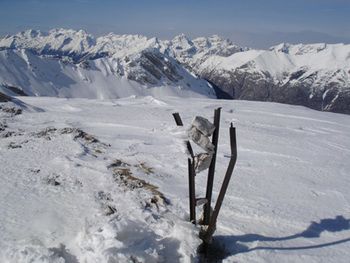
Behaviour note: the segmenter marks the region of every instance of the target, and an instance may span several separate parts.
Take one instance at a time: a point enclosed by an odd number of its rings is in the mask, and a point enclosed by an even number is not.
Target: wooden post
[[[227,169],[217,201],[212,215],[210,221],[209,225],[203,240],[204,241],[203,246],[203,250],[207,250],[209,244],[215,229],[217,219],[223,200],[230,181],[231,177],[237,158],[237,152],[236,131],[234,127],[233,127],[231,122],[230,133],[231,155],[230,161]]]
[[[180,113],[173,113],[173,116],[178,127],[179,126],[183,126],[183,123],[179,114]],[[187,141],[186,145],[189,152],[192,158],[192,161],[194,161],[194,153],[191,145],[189,141]]]
[[[190,222],[193,222],[191,223],[196,224],[196,217],[195,190],[195,175],[194,162],[189,158],[188,157],[189,181],[189,195],[190,213]]]
[[[207,202],[204,206],[204,216],[203,225],[208,225],[210,221],[211,201],[214,178],[216,159],[218,144],[219,131],[220,121],[220,116],[221,108],[217,108],[214,112],[214,126],[216,127],[214,132],[212,136],[212,143],[215,147],[214,152],[211,163],[208,173],[207,184],[206,196]]]
[[[183,123],[179,114],[180,113],[175,112],[177,113],[173,113],[173,116],[178,127],[179,126],[183,126]]]
[[[195,176],[194,159],[194,155],[192,147],[189,141],[188,140],[186,144],[189,152],[191,156],[192,160],[189,157],[188,162],[188,167],[189,187],[189,196],[190,216],[190,221],[195,224],[196,224],[196,211],[195,190]],[[177,125],[179,126],[183,126],[183,123],[179,114],[180,113],[173,113],[173,116]]]

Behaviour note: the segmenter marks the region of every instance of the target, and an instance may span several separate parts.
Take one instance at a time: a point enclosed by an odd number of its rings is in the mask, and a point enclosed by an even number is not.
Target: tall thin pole
[[[231,155],[230,161],[223,181],[221,189],[219,193],[217,201],[212,215],[210,221],[204,240],[203,240],[206,247],[210,242],[210,240],[214,232],[217,218],[227,189],[231,178],[232,174],[237,158],[237,152],[236,131],[234,127],[233,127],[231,122],[230,133]]]
[[[189,188],[189,199],[190,217],[190,221],[194,224],[196,224],[196,211],[195,190],[195,176],[194,159],[194,155],[192,147],[189,141],[186,142],[187,147],[192,159],[188,158],[188,168]],[[173,116],[177,125],[179,126],[183,126],[183,123],[179,114],[180,113],[173,113]]]
[[[195,178],[194,163],[189,157],[188,159],[188,164],[189,174],[188,172],[189,178],[189,195],[190,213],[190,222],[193,222],[191,223],[196,224],[196,214],[195,195]]]
[[[204,206],[204,218],[203,223],[204,225],[208,225],[210,221],[211,202],[213,186],[215,170],[216,159],[218,144],[219,130],[220,122],[220,118],[221,108],[217,108],[214,112],[214,126],[216,127],[212,137],[212,143],[215,147],[214,152],[212,159],[211,164],[209,168],[207,182],[206,198],[207,202]]]

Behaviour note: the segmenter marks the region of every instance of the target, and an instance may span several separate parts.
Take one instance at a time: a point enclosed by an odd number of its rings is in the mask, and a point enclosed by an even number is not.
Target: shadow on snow
[[[299,238],[316,238],[320,237],[321,233],[325,231],[332,232],[338,232],[350,229],[350,219],[346,219],[342,216],[338,216],[334,219],[323,219],[318,223],[313,221],[311,224],[305,231],[294,235],[283,237],[271,237],[255,234],[248,234],[240,236],[214,236],[212,244],[208,254],[210,262],[220,262],[229,256],[241,253],[245,253],[257,250],[295,250],[316,249],[339,244],[349,242],[350,238],[348,238],[332,242],[309,246],[291,247],[279,247],[259,246],[251,248],[240,243],[242,242],[269,241],[271,242],[289,240]]]

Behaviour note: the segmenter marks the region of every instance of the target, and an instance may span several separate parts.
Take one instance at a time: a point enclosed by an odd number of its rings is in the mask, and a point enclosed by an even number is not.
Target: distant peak
[[[268,51],[272,51],[281,52],[288,54],[289,54],[289,49],[292,45],[288,43],[281,43],[281,44],[274,46],[268,49]]]
[[[23,31],[15,35],[18,36],[22,36],[27,37],[34,38],[41,35],[41,31],[39,30],[32,29],[28,29],[28,30]]]
[[[268,51],[272,51],[281,52],[288,54],[301,55],[309,53],[318,53],[328,48],[328,45],[325,43],[305,44],[297,44],[295,45],[287,43],[282,43],[280,44],[272,47],[268,49]]]
[[[173,39],[188,39],[188,38],[184,33],[182,33],[178,35]]]
[[[229,39],[216,34],[213,35],[208,38],[211,39],[215,39],[226,40],[231,41]]]
[[[190,48],[194,45],[192,41],[189,39],[188,39],[186,35],[182,33],[174,38],[171,42],[179,49],[185,49]]]

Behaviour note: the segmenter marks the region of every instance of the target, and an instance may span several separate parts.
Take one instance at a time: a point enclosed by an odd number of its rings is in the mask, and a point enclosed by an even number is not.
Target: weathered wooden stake
[[[195,175],[194,162],[189,158],[188,157],[189,181],[189,194],[190,212],[190,221],[194,224],[196,224],[196,214],[195,187]]]
[[[210,222],[203,239],[203,243],[202,250],[203,254],[206,254],[213,234],[214,233],[217,219],[225,194],[228,187],[237,158],[237,148],[236,135],[236,131],[231,122],[230,133],[231,156],[231,157],[222,185],[221,189],[219,193],[217,201],[211,217]]]
[[[173,113],[173,116],[178,127],[179,126],[183,126],[183,123],[179,114],[180,113]]]
[[[188,162],[188,166],[189,186],[189,191],[190,221],[194,224],[196,224],[196,210],[195,189],[195,180],[194,155],[192,147],[189,141],[188,140],[186,144],[189,152],[191,156],[192,160],[189,157]],[[183,123],[179,114],[180,113],[173,113],[173,116],[177,125],[179,126],[183,126]]]
[[[215,170],[216,159],[218,144],[219,130],[220,122],[220,118],[221,108],[217,108],[214,112],[214,126],[216,127],[214,132],[212,136],[212,143],[215,147],[214,153],[212,159],[211,164],[209,168],[207,182],[206,196],[207,202],[204,206],[204,216],[203,225],[208,225],[210,221],[211,203],[212,194],[214,178]]]
[[[219,132],[221,108],[216,108],[214,114],[214,122],[215,130],[212,136],[212,143],[215,147],[211,163],[209,168],[207,181],[206,198],[202,198],[205,202],[203,209],[204,216],[202,225],[207,226],[207,229],[203,228],[203,231],[201,237],[203,241],[200,252],[206,256],[207,255],[212,236],[215,230],[217,218],[232,175],[237,158],[237,152],[236,131],[231,122],[231,126],[229,130],[230,136],[231,157],[215,206],[211,216],[211,202],[214,178]],[[193,160],[188,158],[189,189],[190,209],[190,221],[196,225],[196,210],[195,187],[195,170],[194,166],[195,164],[193,151],[190,142],[187,140],[187,147]],[[173,114],[173,115],[178,126],[184,126],[178,112]]]

